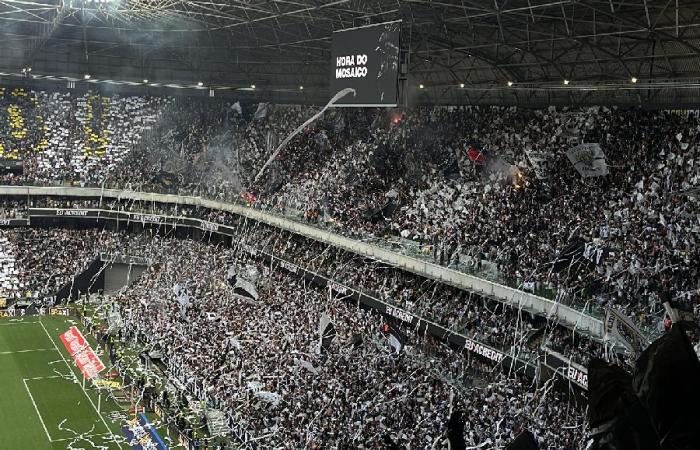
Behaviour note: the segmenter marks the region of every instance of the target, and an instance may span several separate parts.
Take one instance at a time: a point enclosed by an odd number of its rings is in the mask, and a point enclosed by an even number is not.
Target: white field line
[[[42,376],[29,378],[25,378],[24,381],[40,380],[49,379],[64,378],[64,377],[59,375],[56,375],[52,376]]]
[[[37,324],[40,322],[36,321],[18,321],[16,322],[0,323],[0,326],[26,325],[29,324]]]
[[[50,442],[59,442],[72,441],[77,439],[74,437],[69,438],[55,439],[51,438],[33,397],[30,391],[28,386],[27,381],[35,380],[39,380],[61,378],[65,378],[60,376],[48,376],[44,377],[40,377],[28,378],[23,379],[24,384],[31,401],[44,430]],[[108,433],[104,434],[99,434],[80,436],[83,438],[89,438],[107,436],[112,437],[112,433]]]
[[[54,351],[54,349],[25,349],[27,350],[6,351],[0,352],[0,355],[5,355],[20,354],[24,353],[37,352]]]
[[[80,381],[75,374],[72,368],[68,362],[64,357],[62,353],[57,346],[55,342],[41,320],[39,322],[44,331],[48,337],[51,341],[55,349],[68,368],[71,374],[75,380],[78,385],[81,386],[81,389],[85,396],[88,400],[99,417],[106,429],[108,433],[120,449],[123,450],[121,444],[115,439],[119,436],[115,436],[107,424],[103,416],[99,412],[97,408],[94,403],[85,390],[84,390]]]
[[[49,433],[41,415],[39,411],[35,401],[31,393],[27,384],[27,380],[25,378],[23,381],[26,390],[29,396],[35,410],[43,428],[49,441],[50,442],[54,442]]]

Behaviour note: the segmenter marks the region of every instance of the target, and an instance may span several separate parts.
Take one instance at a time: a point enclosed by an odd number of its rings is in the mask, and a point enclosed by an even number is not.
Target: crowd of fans
[[[582,334],[565,328],[554,320],[547,320],[515,307],[462,291],[454,287],[401,270],[374,260],[359,257],[350,252],[255,222],[245,221],[230,213],[223,211],[148,202],[84,200],[78,201],[56,197],[34,200],[33,206],[38,207],[106,209],[172,216],[194,217],[231,226],[237,231],[237,237],[245,246],[277,256],[398,307],[418,316],[440,324],[446,328],[525,360],[536,359],[540,347],[545,347],[569,337],[574,344],[566,347],[556,346],[563,355],[585,365],[589,357],[601,355],[601,345]],[[137,251],[130,245],[121,252],[127,253]]]
[[[584,424],[581,407],[545,386],[501,374],[492,364],[471,354],[454,351],[427,336],[403,328],[404,350],[397,356],[381,330],[383,318],[315,287],[250,257],[242,248],[253,243],[266,250],[279,249],[289,237],[281,235],[268,241],[264,229],[241,229],[241,239],[231,248],[202,241],[180,240],[145,234],[132,235],[93,230],[19,229],[3,232],[1,247],[4,254],[13,245],[19,270],[14,272],[13,282],[43,295],[59,288],[101,251],[145,257],[155,262],[139,279],[112,299],[122,309],[127,327],[122,337],[135,336],[163,350],[172,373],[188,384],[204,386],[203,396],[227,412],[235,411],[235,420],[267,448],[380,448],[390,439],[405,448],[430,448],[442,439],[451,410],[465,410],[465,440],[470,445],[503,446],[524,429],[532,430],[545,448],[584,449]],[[256,302],[235,296],[227,278],[230,267],[254,267],[260,296]],[[319,353],[319,319],[326,313],[337,331],[332,346]],[[177,284],[190,299],[184,309],[173,289]],[[492,321],[500,329],[507,328],[507,314],[502,324]]]
[[[21,161],[24,167],[21,175],[15,172],[4,175],[4,183],[34,183],[39,184],[64,180],[85,184],[101,184],[109,173],[113,171],[142,140],[143,136],[156,122],[159,112],[172,101],[164,98],[155,98],[107,96],[91,92],[80,95],[56,92],[50,93],[19,88],[0,88],[0,160]]]
[[[0,230],[0,298],[8,299],[32,299],[42,301],[46,298],[51,298],[61,289],[72,282],[73,276],[78,274],[96,258],[102,233],[97,231],[85,231],[79,234],[58,229],[43,230],[45,229],[18,228]]]
[[[36,207],[51,207],[98,208],[174,216],[195,217],[232,226],[247,245],[293,262],[391,304],[395,305],[423,318],[439,323],[449,329],[523,359],[536,358],[540,347],[556,348],[562,355],[584,365],[591,356],[600,356],[603,352],[601,343],[592,341],[583,334],[569,330],[554,321],[534,316],[523,310],[459,290],[450,286],[389,266],[378,261],[359,257],[352,253],[309,239],[254,222],[246,221],[226,211],[150,202],[102,200],[78,201],[55,197],[32,201]],[[522,340],[525,335],[532,335],[528,340]]]
[[[235,412],[235,420],[244,427],[266,448],[382,448],[388,437],[403,448],[431,448],[441,439],[451,409],[465,410],[465,438],[469,445],[503,446],[523,429],[532,430],[545,448],[584,449],[585,436],[581,409],[546,388],[532,391],[527,383],[490,372],[486,364],[439,346],[406,330],[406,347],[420,351],[424,345],[437,350],[424,357],[396,356],[381,332],[382,318],[319,290],[273,268],[268,269],[246,257],[237,247],[230,249],[199,242],[155,239],[143,248],[143,255],[160,262],[147,270],[134,284],[113,299],[125,312],[128,335],[134,335],[164,350],[169,367],[185,382],[195,382],[204,387],[205,395],[227,410]],[[237,298],[226,280],[229,266],[245,262],[258,265],[260,298],[254,302]],[[326,313],[338,334],[329,348],[319,353],[319,320]],[[191,305],[183,309],[172,289],[176,285],[185,288]],[[480,389],[465,380],[481,379]],[[210,275],[201,278],[202,270]]]
[[[25,162],[24,176],[7,175],[8,182],[60,180],[147,190],[163,190],[245,201],[359,237],[389,240],[399,249],[448,265],[568,302],[600,309],[611,305],[653,329],[662,317],[661,303],[671,300],[692,305],[698,303],[698,236],[700,229],[696,192],[700,185],[697,143],[699,121],[692,113],[595,108],[534,110],[466,107],[405,110],[337,110],[329,113],[294,137],[255,183],[254,179],[286,134],[314,113],[314,108],[162,99],[102,97],[89,93],[73,99],[67,94],[15,91],[0,96],[15,112],[0,129],[0,144]],[[567,157],[565,152],[581,142],[600,143],[609,173],[602,177],[582,178]],[[580,249],[568,264],[560,262],[564,251],[573,246]],[[94,133],[99,151],[87,150]]]
[[[114,300],[122,306],[130,332],[165,350],[170,367],[184,380],[196,380],[224,410],[237,410],[236,420],[257,436],[268,436],[271,448],[317,447],[328,441],[342,447],[373,448],[386,436],[411,448],[427,448],[444,433],[444,423],[452,408],[465,408],[468,444],[504,445],[522,428],[533,430],[546,448],[582,448],[585,438],[579,410],[545,387],[532,391],[526,382],[505,378],[485,368],[489,365],[467,354],[455,353],[405,329],[407,347],[418,351],[396,358],[379,331],[382,319],[276,270],[250,258],[242,249],[251,247],[276,254],[388,300],[403,299],[402,308],[410,301],[435,303],[435,297],[454,300],[469,318],[461,332],[526,360],[534,344],[549,347],[583,364],[590,355],[602,355],[601,346],[554,324],[544,325],[543,336],[530,343],[528,336],[539,319],[478,298],[469,299],[426,279],[412,297],[397,286],[422,283],[415,275],[384,274],[396,270],[368,260],[358,265],[358,258],[310,243],[305,244],[293,236],[258,224],[242,222],[232,249],[210,243],[160,238],[156,235],[126,235],[102,231],[24,230],[38,245],[21,247],[48,258],[42,243],[71,243],[51,250],[58,260],[88,248],[87,262],[100,251],[142,256],[157,262],[135,283]],[[253,302],[234,297],[226,280],[228,268],[246,263],[257,266],[261,297]],[[329,314],[338,332],[334,347],[324,356],[317,353],[319,315]],[[172,289],[176,284],[184,287],[192,305],[183,310]],[[214,212],[191,210],[182,214],[209,218]],[[375,276],[362,276],[362,267],[374,265]],[[29,265],[39,274],[47,267],[38,260]],[[486,384],[464,386],[465,375]],[[153,204],[132,204],[135,211],[153,208]],[[83,208],[93,206],[89,201],[72,205]],[[55,198],[52,206],[70,207]],[[329,378],[319,378],[319,371]]]
[[[698,141],[700,119],[691,113],[600,108],[535,110],[473,107],[402,110],[335,110],[303,130],[271,160],[278,143],[314,112],[314,108],[133,97],[106,97],[90,93],[79,95],[1,89],[0,159],[23,161],[22,175],[10,170],[2,175],[4,184],[70,182],[74,184],[184,193],[242,202],[365,240],[389,244],[396,250],[507,283],[569,304],[617,308],[650,331],[659,327],[664,316],[662,303],[670,301],[690,310],[699,308],[700,168]],[[130,252],[154,252],[165,263],[152,268],[122,298],[153,321],[138,324],[157,328],[159,338],[172,350],[168,357],[183,371],[198,377],[216,395],[247,412],[239,418],[261,434],[274,433],[294,445],[325,441],[355,447],[344,439],[355,432],[362,443],[378,439],[399,423],[406,434],[391,437],[424,449],[442,421],[420,421],[427,405],[414,403],[395,417],[353,399],[366,397],[352,389],[368,384],[386,364],[397,378],[408,373],[423,373],[415,361],[389,359],[365,340],[360,348],[336,348],[336,360],[307,355],[335,377],[319,378],[303,368],[296,371],[301,384],[279,385],[293,364],[266,347],[272,345],[309,353],[316,317],[327,308],[338,321],[339,343],[355,328],[370,336],[376,325],[368,314],[326,297],[273,271],[259,304],[232,300],[221,275],[202,281],[201,273],[221,274],[241,254],[187,241],[141,240],[94,232],[89,238],[70,232],[59,232],[45,244],[28,230],[3,232],[0,248],[2,289],[7,298],[31,292],[49,296],[94,256],[96,248],[128,246]],[[226,212],[134,202],[98,201],[70,202],[56,199],[32,206],[96,207],[193,216],[238,227],[242,243],[278,255],[504,351],[528,359],[545,346],[585,365],[588,358],[602,354],[601,344],[527,313],[299,236],[245,222]],[[566,153],[581,143],[600,143],[606,175],[583,178]],[[268,417],[247,382],[282,391],[291,399],[284,414]],[[446,391],[408,383],[399,387],[380,385],[377,392],[420,392],[422,400],[444,408]],[[168,288],[186,281],[197,300],[184,316],[176,314]],[[472,443],[484,442],[484,436],[506,440],[485,421],[485,431],[473,430]],[[5,203],[0,209],[4,217],[22,217],[28,205]],[[249,347],[230,336],[250,336],[257,325],[263,338]],[[233,355],[214,373],[202,373],[221,353]],[[572,445],[572,439],[557,440],[542,430],[541,437],[556,449]],[[208,331],[189,342],[190,321],[205,324]],[[282,416],[306,425],[291,431]],[[348,432],[334,437],[324,431],[348,426]],[[343,392],[344,398],[323,397],[324,390]],[[354,420],[359,412],[382,420]],[[215,345],[212,336],[234,331]],[[60,257],[75,245],[78,256]],[[375,361],[362,371],[360,360]],[[383,404],[403,403],[383,397]],[[199,349],[214,345],[206,355]]]
[[[319,209],[340,229],[395,238],[402,245],[430,255],[439,263],[450,264],[461,255],[473,256],[478,270],[486,260],[496,265],[502,274],[523,289],[553,290],[561,301],[571,301],[571,296],[591,300],[596,306],[612,306],[653,326],[658,320],[662,301],[670,300],[697,303],[700,220],[697,197],[684,194],[700,187],[700,170],[697,163],[698,118],[664,112],[622,111],[599,108],[583,111],[530,111],[496,108],[416,110],[403,115],[399,123],[384,121],[365,142],[334,148],[330,157],[313,170],[291,172],[289,181],[271,195],[261,195],[263,203],[282,208]],[[610,174],[599,178],[582,178],[568,159],[565,152],[582,141],[602,144]],[[575,242],[587,250],[575,256],[584,263],[555,265],[564,250]],[[484,165],[476,164],[467,156],[469,148],[478,148]],[[303,146],[288,151],[304,151]]]

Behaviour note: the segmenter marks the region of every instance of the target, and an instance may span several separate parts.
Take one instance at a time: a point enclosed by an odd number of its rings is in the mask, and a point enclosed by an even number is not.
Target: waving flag
[[[470,146],[467,151],[467,156],[474,164],[479,165],[485,165],[486,159],[484,153],[473,146]]]
[[[514,440],[507,446],[505,450],[539,450],[539,446],[537,441],[533,434],[529,431],[525,430],[518,435],[515,440]]]
[[[632,386],[632,377],[623,369],[618,366],[610,364],[600,359],[592,359],[588,365],[589,383],[589,402],[588,415],[590,426],[590,437],[593,441],[590,450],[613,450],[618,449],[641,450],[659,450],[658,443],[659,439],[653,427],[649,414],[644,409]]]
[[[568,158],[582,177],[595,177],[607,175],[609,172],[604,153],[599,143],[583,143],[569,150],[566,154]]]
[[[629,318],[622,313],[614,309],[607,308],[605,313],[604,328],[604,340],[619,344],[623,346],[630,352],[636,355],[642,352],[648,346],[649,342],[646,337]]]
[[[271,108],[271,104],[262,102],[258,104],[256,111],[254,115],[254,118],[260,120],[260,119],[264,119],[268,114]]]
[[[700,411],[697,407],[700,403],[700,363],[681,324],[674,324],[670,331],[650,345],[638,358],[633,376],[632,386],[642,404],[649,413],[655,429],[661,440],[661,449],[676,449],[683,450],[697,449],[700,442]]]

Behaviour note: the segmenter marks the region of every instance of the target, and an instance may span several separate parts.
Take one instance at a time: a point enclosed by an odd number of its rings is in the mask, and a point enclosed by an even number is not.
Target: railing
[[[239,204],[193,196],[187,196],[146,192],[64,186],[53,187],[31,186],[1,186],[0,195],[29,196],[61,196],[79,198],[96,198],[154,202],[206,208],[225,211],[301,235],[366,257],[370,257],[425,277],[430,278],[499,301],[548,317],[556,317],[562,324],[598,338],[603,338],[603,322],[599,318],[552,300],[436,264],[428,260],[406,255],[379,246],[374,243],[365,242],[277,214],[249,207]],[[142,217],[144,222],[157,215],[147,214]]]

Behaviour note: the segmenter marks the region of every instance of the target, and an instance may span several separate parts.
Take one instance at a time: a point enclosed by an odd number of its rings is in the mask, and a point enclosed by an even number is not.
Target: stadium
[[[700,4],[695,0],[229,0],[0,0],[0,450],[378,450],[700,450]]]

